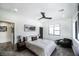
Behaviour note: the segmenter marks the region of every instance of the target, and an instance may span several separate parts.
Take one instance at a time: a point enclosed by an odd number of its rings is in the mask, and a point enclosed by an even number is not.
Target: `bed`
[[[26,41],[26,47],[36,54],[36,55],[41,56],[50,56],[52,54],[56,47],[56,43],[55,45],[54,41],[43,39],[44,40],[41,39],[37,39],[39,40],[30,41]]]

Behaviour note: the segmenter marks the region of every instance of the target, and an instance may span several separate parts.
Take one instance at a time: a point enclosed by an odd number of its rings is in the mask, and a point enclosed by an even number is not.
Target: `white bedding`
[[[37,39],[39,40],[31,41],[27,41],[26,43],[26,47],[35,53],[40,56],[50,56],[55,49],[56,48],[56,44],[52,41],[51,40],[47,40],[43,39],[44,40],[40,39]]]

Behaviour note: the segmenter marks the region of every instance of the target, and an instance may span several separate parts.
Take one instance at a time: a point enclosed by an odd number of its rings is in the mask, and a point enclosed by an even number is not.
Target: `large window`
[[[54,24],[56,25],[49,25],[49,34],[56,35],[60,35],[60,25],[58,24]]]

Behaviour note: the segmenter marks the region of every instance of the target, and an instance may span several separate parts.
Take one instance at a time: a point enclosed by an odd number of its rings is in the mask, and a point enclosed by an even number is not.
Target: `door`
[[[40,27],[39,30],[39,35],[40,33],[39,38],[43,39],[43,27]]]

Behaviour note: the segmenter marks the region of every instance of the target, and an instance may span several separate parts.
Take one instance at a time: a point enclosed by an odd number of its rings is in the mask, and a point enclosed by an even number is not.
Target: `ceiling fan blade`
[[[45,12],[41,12],[42,17],[40,18],[39,19],[39,20],[44,18],[45,19],[52,19],[52,17],[47,17],[45,16]]]
[[[39,17],[39,20],[43,18],[42,16],[40,19]]]
[[[43,12],[41,12],[42,17],[45,18],[45,13]]]
[[[50,17],[45,17],[45,19],[53,19]]]

